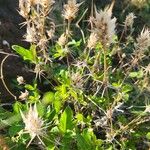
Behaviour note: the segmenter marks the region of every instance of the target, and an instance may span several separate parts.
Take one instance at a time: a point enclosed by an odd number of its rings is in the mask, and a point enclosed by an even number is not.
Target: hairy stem
[[[108,76],[107,63],[107,53],[106,48],[103,48],[104,58],[104,72],[103,83],[107,83],[106,84],[108,83]]]

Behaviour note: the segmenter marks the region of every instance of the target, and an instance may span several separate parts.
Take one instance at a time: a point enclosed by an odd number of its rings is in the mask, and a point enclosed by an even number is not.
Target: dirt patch
[[[0,51],[10,53],[12,53],[11,46],[14,44],[18,44],[26,47],[28,44],[22,40],[23,34],[25,33],[25,29],[24,28],[20,28],[20,25],[19,24],[24,21],[22,17],[18,14],[17,9],[18,4],[18,0],[1,0],[0,3]],[[22,60],[18,57],[11,56],[6,59],[6,60],[3,67],[4,69],[4,79],[8,87],[11,91],[15,93],[11,85],[12,81],[13,78],[14,80],[17,76],[18,75],[23,75],[26,80],[30,79],[31,75],[26,69],[22,62]],[[10,96],[10,95],[4,87],[1,80],[0,81],[0,100],[2,100],[4,102],[12,101],[13,97]],[[1,54],[0,55],[0,64],[6,55],[2,54]]]

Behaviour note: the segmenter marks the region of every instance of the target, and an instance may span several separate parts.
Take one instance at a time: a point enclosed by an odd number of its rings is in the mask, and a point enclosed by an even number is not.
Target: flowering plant
[[[150,91],[149,87],[150,81],[149,49],[150,45],[150,29],[145,25],[137,37],[134,37],[134,22],[138,17],[132,12],[127,15],[120,27],[118,21],[113,15],[114,1],[108,6],[100,10],[92,2],[91,14],[88,18],[88,24],[83,21],[87,10],[83,12],[78,11],[84,6],[85,2],[78,2],[75,0],[69,0],[64,4],[61,16],[63,20],[63,24],[59,24],[59,19],[55,20],[51,15],[54,11],[56,1],[52,0],[19,0],[19,14],[26,20],[23,24],[26,28],[26,33],[23,39],[31,44],[27,49],[17,45],[13,45],[12,49],[21,56],[28,66],[28,69],[34,73],[35,77],[32,83],[29,84],[22,76],[18,76],[16,80],[16,85],[17,89],[22,91],[18,97],[9,91],[3,79],[3,82],[11,95],[17,99],[13,105],[13,111],[7,119],[4,116],[1,120],[0,128],[5,128],[9,130],[10,143],[15,143],[14,150],[25,147],[29,149],[65,150],[76,149],[80,150],[123,149],[140,149],[139,141],[143,144],[143,149],[148,149],[150,136],[149,128],[147,124],[150,120],[149,114],[150,110],[149,97],[150,99]],[[39,89],[42,84],[44,90]],[[120,34],[119,29],[122,29]]]

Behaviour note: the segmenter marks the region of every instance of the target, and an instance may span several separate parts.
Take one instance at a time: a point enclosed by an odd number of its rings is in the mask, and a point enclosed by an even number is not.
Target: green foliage
[[[28,149],[36,149],[57,150],[114,150],[118,149],[125,150],[132,150],[141,148],[140,142],[143,149],[147,149],[150,138],[149,128],[147,122],[150,121],[149,116],[150,110],[149,105],[150,95],[149,88],[150,78],[148,49],[141,51],[137,45],[138,39],[135,37],[134,28],[127,26],[123,25],[119,28],[119,32],[124,27],[121,34],[113,35],[111,43],[107,41],[111,35],[105,35],[113,27],[110,16],[105,16],[101,21],[107,21],[112,24],[102,23],[90,16],[90,24],[91,28],[88,28],[82,20],[85,14],[79,14],[77,18],[82,19],[76,23],[71,20],[65,21],[64,28],[61,28],[62,25],[56,25],[57,41],[54,36],[51,42],[49,42],[48,32],[53,24],[47,15],[49,11],[45,15],[46,7],[41,10],[45,5],[38,4],[37,7],[33,6],[29,15],[26,19],[27,23],[27,27],[31,25],[30,29],[35,27],[37,31],[35,41],[31,42],[30,48],[25,48],[18,45],[13,45],[12,49],[26,61],[30,64],[28,69],[35,74],[35,79],[28,83],[24,80],[21,84],[15,79],[14,86],[16,90],[26,91],[25,97],[21,98],[18,96],[11,109],[6,110],[0,104],[0,129],[4,129],[4,135],[10,138],[8,143],[14,146],[14,150],[26,149],[25,147],[30,141]],[[62,46],[58,41],[63,32],[65,36],[62,42]],[[101,36],[90,39],[90,34],[98,32],[96,36]],[[145,12],[150,7],[146,5]],[[108,29],[109,28],[106,32],[98,31]],[[96,29],[97,24],[101,24]]]
[[[72,121],[73,117],[73,113],[70,107],[66,107],[66,108],[62,114],[61,115],[60,119],[59,123],[60,121],[59,128],[62,133],[65,133],[69,131],[67,130],[72,130],[73,128],[73,119]]]
[[[31,45],[30,49],[29,50],[17,45],[13,45],[12,48],[13,50],[21,56],[22,56],[24,60],[27,60],[33,62],[31,63],[36,63],[37,61],[36,46],[35,45]]]

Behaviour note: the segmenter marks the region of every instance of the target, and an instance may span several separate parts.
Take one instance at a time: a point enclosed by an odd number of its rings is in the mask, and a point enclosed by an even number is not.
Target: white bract
[[[44,122],[38,115],[36,104],[33,106],[30,105],[29,112],[28,110],[27,114],[24,115],[22,111],[20,111],[23,121],[25,125],[25,132],[28,133],[29,133],[29,134],[31,138],[31,139],[28,144],[27,147],[29,146],[32,141],[35,137],[38,137],[38,138],[43,145],[44,145],[44,144],[41,139],[40,136],[43,136],[44,135],[44,131],[43,128]]]

